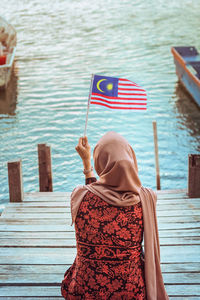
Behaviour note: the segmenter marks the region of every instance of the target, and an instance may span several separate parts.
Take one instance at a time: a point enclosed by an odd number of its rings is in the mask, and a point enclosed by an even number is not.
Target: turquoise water
[[[121,1],[51,0],[38,1],[34,0],[1,0],[0,14],[13,24],[18,34],[15,73],[9,95],[0,94],[1,107],[0,122],[0,201],[2,207],[8,200],[7,161],[22,159],[23,166],[24,192],[38,191],[37,143],[48,143],[52,148],[53,178],[54,191],[71,191],[73,187],[84,182],[81,162],[74,149],[79,137],[83,135],[91,73],[126,78],[141,84],[148,92],[148,107],[147,112],[132,111],[128,112],[104,109],[94,106],[90,109],[87,133],[92,149],[102,134],[109,130],[114,130],[125,136],[134,148],[138,159],[140,177],[143,185],[155,188],[155,171],[152,121],[156,119],[158,128],[160,169],[162,189],[187,188],[187,157],[189,153],[198,153],[200,137],[200,111],[178,84],[170,48],[181,45],[194,45],[200,51],[199,17],[200,1],[184,0],[169,1],[159,0]],[[3,109],[7,102],[7,97],[12,97],[12,106],[8,109]]]

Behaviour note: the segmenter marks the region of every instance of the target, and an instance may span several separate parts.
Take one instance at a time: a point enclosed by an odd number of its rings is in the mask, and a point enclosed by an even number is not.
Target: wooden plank
[[[66,248],[63,252],[63,248],[20,248],[10,247],[6,248],[2,247],[0,250],[0,264],[26,264],[24,263],[31,264],[66,264],[71,263],[72,259],[76,253],[76,248]],[[191,246],[161,246],[161,263],[184,263],[188,262],[190,263],[199,262],[200,245],[195,245]],[[67,260],[71,258],[71,261]]]
[[[41,296],[50,297],[48,296],[54,297],[61,296],[60,287],[61,286],[49,286],[51,285],[45,286],[34,286],[28,285],[30,286],[12,286],[14,287],[8,286],[0,286],[0,293],[1,297],[5,297],[12,296],[12,297],[16,296],[25,297],[28,295],[32,297],[43,297]]]
[[[36,299],[41,300],[39,299],[43,300],[47,300],[51,299],[61,300],[65,299],[63,297],[55,296],[44,297],[38,296],[40,297],[34,296],[35,297],[23,296],[18,296],[20,297],[12,296],[7,297],[3,296],[1,298],[1,294],[0,296],[0,299],[7,300],[24,300],[22,299],[26,300],[24,299],[31,300],[38,300]]]
[[[64,238],[62,239],[69,238],[75,238],[75,234],[74,229],[72,226],[71,228],[72,231],[57,231],[59,232],[51,231],[45,231],[45,228],[43,228],[43,231],[1,231],[0,233],[0,237],[3,238],[7,238],[7,239],[15,237],[16,239],[33,238],[53,238],[51,239],[58,238]],[[162,238],[173,237],[171,238],[182,237],[194,237],[192,236],[198,237],[200,236],[200,232],[199,228],[195,228],[193,229],[166,230],[160,230],[159,233],[159,237]]]
[[[28,205],[23,203],[23,205],[15,205],[15,204],[11,206],[9,205],[6,206],[3,212],[26,212],[30,213],[39,212],[57,212],[70,211],[70,204],[63,204],[59,205],[59,206],[55,203],[54,207],[52,202],[49,206],[47,203],[43,204],[36,203],[36,205]],[[182,203],[174,203],[157,205],[157,212],[162,211],[166,211],[171,210],[171,212],[175,212],[177,213],[181,211],[185,211],[186,210],[188,212],[194,210],[200,211],[200,200],[199,202],[194,205],[193,205],[189,203],[184,204]]]
[[[33,238],[29,239],[18,239],[14,238],[4,239],[0,238],[0,247],[37,247],[50,248],[48,247],[55,248],[60,247],[65,248],[69,248],[76,247],[76,243],[75,239],[55,239],[57,238],[53,239],[43,238],[44,239],[39,238],[37,239]]]
[[[27,202],[42,202],[40,201],[47,202],[52,202],[50,201],[57,202],[68,202],[69,204],[70,200],[66,197],[58,197],[50,196],[52,197],[45,196],[47,197],[34,197],[34,198],[32,197],[24,198],[24,201]]]
[[[190,296],[195,297],[193,296],[197,297],[196,296],[200,297],[200,285],[178,285],[175,284],[171,285],[165,285],[167,292],[169,296],[169,297],[176,296],[182,296],[186,297]]]
[[[178,296],[173,297],[175,296],[170,296],[170,300],[189,300],[187,299],[191,300],[195,300],[199,299],[199,298],[198,294],[197,296],[192,295],[194,296],[188,296],[188,295],[185,297],[182,295]]]
[[[199,273],[200,271],[200,263],[198,260],[197,262],[189,263],[191,262],[179,263],[175,262],[171,263],[161,263],[162,272],[165,273]],[[177,275],[178,277],[178,274]]]
[[[25,207],[25,206],[29,207],[36,206],[40,207],[45,206],[43,207],[50,206],[61,206],[65,207],[66,205],[69,206],[70,206],[70,199],[66,198],[60,198],[52,197],[53,196],[49,197],[36,198],[36,200],[33,199],[35,198],[31,198],[27,201],[23,201],[23,203],[7,203],[7,206],[10,207]],[[192,198],[178,199],[174,198],[172,199],[167,199],[163,201],[161,200],[163,199],[158,199],[157,203],[157,207],[162,207],[163,204],[165,208],[165,205],[173,205],[175,208],[177,204],[178,205],[199,205],[200,201],[200,198]]]
[[[25,239],[29,238],[42,239],[44,238],[53,239],[75,239],[75,231],[62,231],[64,232],[44,231],[35,232],[31,231],[27,232],[26,231],[18,232],[12,232],[1,231],[0,234],[0,238],[5,239],[9,239],[13,238],[20,239]]]
[[[25,273],[17,273],[17,276],[13,277],[14,273],[8,274],[0,274],[0,283],[5,285],[9,283],[16,284],[24,285],[25,284],[31,283],[34,285],[46,285],[50,284],[55,285],[59,285],[63,279],[65,271],[66,271],[68,267],[67,266],[63,272],[55,273],[56,272],[48,273],[34,273],[32,272],[24,274]],[[163,276],[164,281],[166,285],[169,284],[177,284],[175,285],[184,284],[199,284],[199,273],[191,273],[193,274],[187,273],[175,273],[164,273]]]
[[[39,216],[38,214],[38,219],[30,218],[17,219],[0,217],[0,224],[3,225],[15,224],[16,225],[27,224],[31,225],[38,224],[49,224],[49,220],[48,216],[44,217],[45,213],[44,215],[40,214]],[[171,228],[176,228],[176,224],[181,223],[196,223],[200,222],[200,217],[196,215],[192,216],[178,215],[180,216],[162,217],[162,216],[158,218],[158,224],[162,224],[161,223],[165,224],[169,223],[172,225]],[[71,216],[72,215],[65,213],[62,218],[59,213],[55,213],[55,217],[51,216],[52,224],[70,224],[71,220]]]
[[[71,194],[71,192],[51,192],[53,193],[45,192],[29,192],[24,194],[25,198],[28,197],[37,197],[35,198],[40,197],[56,197],[54,196],[59,197],[64,197],[68,196],[68,198]]]
[[[33,213],[31,214],[42,213],[58,213],[71,212],[71,208],[69,206],[67,207],[32,207],[25,207],[21,206],[23,207],[6,207],[3,212],[4,216],[5,214],[14,213],[18,215],[23,214],[29,213],[27,214]]]
[[[66,220],[66,219],[64,221],[60,223],[56,223],[52,221],[54,223],[48,224],[49,220],[46,224],[40,224],[39,225],[37,221],[33,224],[25,223],[27,224],[20,223],[16,226],[17,225],[12,223],[6,224],[4,223],[0,224],[0,231],[11,231],[15,232],[24,231],[45,231],[43,230],[50,231],[74,231],[74,227],[70,225],[72,224],[70,219]],[[200,229],[199,224],[198,222],[186,223],[174,223],[171,222],[167,223],[159,223],[159,230],[166,230],[183,229],[185,230],[190,229]],[[44,226],[44,225],[45,225],[45,229]]]
[[[67,218],[67,219],[71,219],[71,212],[67,211],[65,212],[58,212],[42,213],[44,212],[38,213],[13,213],[15,212],[9,213],[2,213],[2,215],[0,219],[1,221],[1,218],[5,220],[12,219],[13,221],[15,220],[19,220],[36,219],[52,219],[50,220],[58,219],[63,220]]]
[[[56,238],[52,239],[45,237],[47,238],[34,238],[18,239],[15,237],[13,238],[0,238],[0,247],[53,247],[64,247],[62,248],[71,247],[76,247],[76,243],[75,239],[65,238]],[[174,237],[162,238],[161,236],[160,241],[160,246],[173,246],[182,245],[187,246],[196,245],[200,245],[200,238],[198,237]]]
[[[44,231],[44,224],[42,225],[37,225],[39,224],[34,225],[34,226],[30,224],[28,225],[18,225],[18,226],[11,224],[0,224],[0,231],[18,231],[16,232],[23,231],[36,231],[34,232],[40,231]],[[55,224],[45,225],[45,230],[47,231],[51,231],[55,232],[60,231],[74,231],[74,227],[70,225],[69,226],[70,222],[69,223],[67,226],[66,224],[58,225]]]
[[[67,218],[71,218],[71,212],[70,208],[66,209],[62,209],[61,211],[47,211],[44,209],[39,210],[41,211],[35,212],[23,212],[18,211],[10,212],[6,210],[4,210],[1,216],[1,218],[14,219],[18,219],[25,218],[23,219],[31,218],[29,219],[40,218],[50,218],[54,219],[58,218],[62,219]],[[176,211],[172,210],[171,211],[167,210],[165,211],[157,211],[157,215],[160,220],[162,217],[166,217],[170,220],[175,217],[176,217],[176,221],[180,219],[180,211]],[[182,219],[186,220],[192,216],[194,216],[199,217],[200,215],[200,209],[194,210],[189,209],[185,211],[184,216],[181,216],[181,220]],[[199,219],[200,222],[200,217]]]
[[[43,192],[44,193],[37,192],[39,193],[26,193],[24,197],[24,201],[52,201],[54,198],[56,202],[57,201],[70,201],[70,198],[71,192],[55,193],[57,192],[49,193],[50,194]],[[175,200],[180,201],[181,199],[184,200],[188,199],[187,195],[185,193],[179,194],[173,193],[175,194],[170,193],[172,194],[158,194],[158,201],[163,201]],[[189,199],[195,199],[199,199],[199,197],[197,198],[190,198]]]
[[[171,284],[179,285],[182,284],[188,285],[191,284],[193,285],[196,284],[198,285],[199,283],[200,273],[167,273],[163,273],[163,278],[166,285]],[[199,291],[200,293],[200,290]]]
[[[10,296],[15,297],[13,296],[20,297],[27,297],[28,294],[30,298],[31,297],[55,297],[60,296],[60,286],[32,286],[28,285],[30,286],[13,286],[13,289],[9,286],[0,286],[0,293],[1,297],[8,297]],[[200,296],[200,286],[198,285],[166,285],[166,289],[168,293],[169,297],[174,296],[182,296],[186,297],[190,296],[194,297],[195,296]]]
[[[155,192],[160,195],[165,194],[172,194],[170,193],[174,194],[178,194],[176,195],[181,194],[186,194],[187,193],[187,189],[173,189],[169,190],[160,190]]]
[[[12,275],[21,274],[31,273],[36,274],[46,274],[44,273],[51,274],[53,273],[64,274],[65,270],[71,266],[71,264],[58,264],[60,265],[55,264],[49,265],[51,264],[41,264],[43,265],[37,264],[33,265],[29,264],[2,264],[4,265],[0,265],[0,274],[3,275],[7,275],[14,274]],[[177,275],[175,276],[179,276],[179,273],[195,273],[200,274],[200,265],[199,261],[194,263],[161,263],[161,266],[163,274],[166,273],[173,273]]]
[[[175,190],[162,190],[156,191],[158,197],[174,197],[176,198],[184,196],[184,197],[188,197],[187,194],[187,190],[185,189],[179,189]],[[29,192],[24,194],[25,198],[28,197],[41,197],[45,196],[54,197],[54,196],[59,197],[65,197],[66,195],[69,196],[71,195],[71,192],[55,192],[51,193],[47,192]]]
[[[53,201],[49,201],[43,202],[44,201],[36,202],[25,202],[25,201],[22,203],[9,203],[5,206],[8,208],[24,208],[26,207],[30,209],[31,208],[37,207],[39,208],[57,207],[61,207],[65,208],[66,207],[70,207],[70,203],[65,201],[57,202]]]

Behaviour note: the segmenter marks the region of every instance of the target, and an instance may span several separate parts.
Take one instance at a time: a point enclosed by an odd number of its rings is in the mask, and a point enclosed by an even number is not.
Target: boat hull
[[[191,67],[190,63],[197,58],[198,55],[195,55],[194,58],[192,56],[188,57],[183,57],[174,49],[176,48],[172,48],[172,53],[174,57],[174,61],[176,68],[176,73],[180,82],[181,82],[186,89],[195,101],[198,106],[200,107],[200,79],[195,75],[193,74],[195,73],[190,71]]]
[[[8,55],[7,61],[6,64],[2,65],[0,65],[0,88],[1,90],[6,88],[10,80],[14,63],[15,54],[16,48],[14,47]]]

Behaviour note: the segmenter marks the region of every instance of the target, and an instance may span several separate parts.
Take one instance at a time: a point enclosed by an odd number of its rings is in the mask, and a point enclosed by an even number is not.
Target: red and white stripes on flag
[[[98,75],[94,75],[92,91],[90,99],[90,104],[95,104],[107,107],[113,109],[118,109],[147,110],[147,95],[145,90],[137,84],[127,79],[110,77],[102,76]]]

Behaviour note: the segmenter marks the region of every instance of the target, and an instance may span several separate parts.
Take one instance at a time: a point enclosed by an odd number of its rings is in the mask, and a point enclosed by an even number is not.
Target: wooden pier
[[[76,254],[76,245],[74,229],[71,225],[70,204],[70,194],[62,192],[40,192],[23,194],[21,178],[21,162],[15,165],[13,172],[12,165],[9,165],[10,172],[14,174],[18,186],[17,195],[10,193],[11,201],[4,210],[0,218],[0,299],[26,299],[30,300],[41,299],[61,299],[60,286],[65,271],[72,264]],[[170,299],[200,299],[200,198],[193,198],[192,189],[195,190],[189,175],[190,199],[186,190],[158,191],[157,211],[161,251],[161,263],[165,285]],[[48,190],[48,183],[53,190],[50,168],[45,168],[46,164],[41,162],[43,173],[47,173],[48,180],[42,189]],[[190,166],[192,174],[196,176],[198,170],[193,159]],[[13,186],[12,175],[10,175],[10,190]],[[199,187],[197,180],[196,191]],[[47,154],[50,151],[47,146]]]

